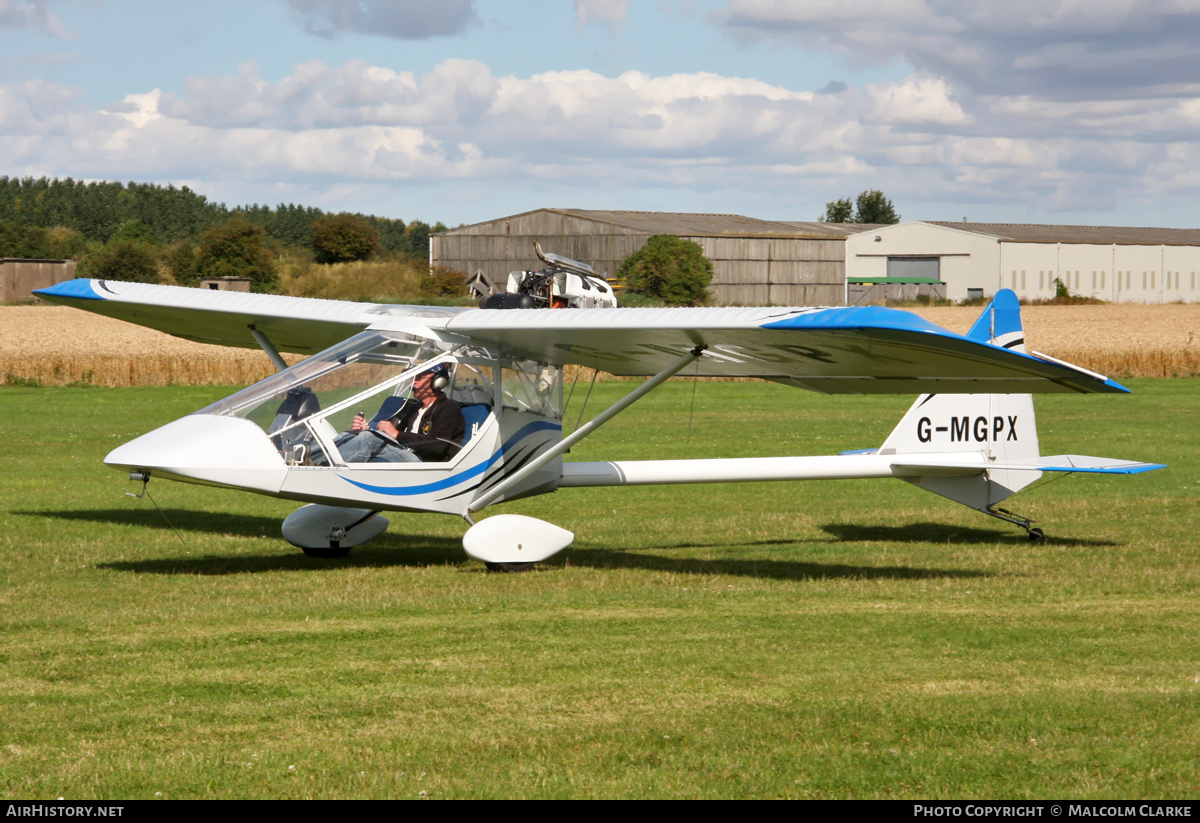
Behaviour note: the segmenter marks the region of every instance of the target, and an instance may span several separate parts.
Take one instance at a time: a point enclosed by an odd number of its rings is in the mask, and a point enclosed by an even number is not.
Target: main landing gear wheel
[[[346,557],[349,553],[351,547],[341,547],[336,541],[332,541],[329,547],[316,548],[314,547],[300,547],[305,555],[312,558],[329,559],[338,559]]]
[[[338,559],[346,557],[352,548],[362,544],[382,533],[388,527],[388,520],[380,515],[378,511],[356,508],[336,507],[319,504],[308,504],[289,515],[282,524],[282,536],[291,544],[301,549],[307,557],[323,559]]]
[[[1044,531],[1039,528],[1031,528],[1028,533],[1028,539],[1032,542],[1043,542],[1045,539]]]
[[[488,571],[502,573],[517,573],[529,571],[534,567],[535,563],[531,562],[511,562],[507,563],[497,562],[484,562]]]

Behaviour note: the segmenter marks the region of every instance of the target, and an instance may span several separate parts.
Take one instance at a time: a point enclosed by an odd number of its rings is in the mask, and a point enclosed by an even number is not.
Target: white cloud
[[[901,61],[915,69],[906,79],[855,89],[832,85],[824,89],[846,104],[839,111],[862,127],[846,148],[872,166],[872,172],[929,201],[1014,202],[1037,208],[1096,209],[1150,189],[1179,192],[1190,173],[1168,156],[1184,147],[1189,153],[1200,138],[1200,75],[1194,47],[1200,40],[1200,0],[982,0],[974,3],[934,0],[730,0],[709,18],[745,48],[823,48],[857,64]]]
[[[594,191],[618,192],[636,202],[639,191],[684,189],[696,193],[696,210],[722,210],[702,197],[720,190],[726,199],[770,204],[823,200],[867,188],[882,188],[894,199],[1087,205],[1111,201],[1118,193],[1181,192],[1193,178],[1200,133],[1200,94],[1179,101],[1109,100],[1057,103],[1028,95],[963,99],[962,89],[933,74],[918,72],[896,82],[841,89],[834,95],[708,72],[655,75],[631,70],[614,77],[585,69],[499,76],[478,60],[449,59],[421,75],[354,61],[336,67],[317,61],[304,62],[279,81],[267,81],[252,61],[227,76],[193,77],[179,95],[146,90],[95,110],[85,105],[80,89],[40,81],[0,85],[0,148],[9,174],[38,174],[115,179],[208,181],[206,191],[260,191],[266,201],[278,190],[341,191],[392,184],[442,186],[459,183],[473,194],[490,188],[545,193],[551,202],[589,202]]]
[[[1195,43],[1200,41],[1200,0],[984,0],[967,4],[953,0],[810,0],[801,4],[787,0],[732,0],[712,18],[739,41],[791,41],[821,46],[860,61],[882,61],[898,58],[919,70],[944,77],[956,85],[981,94],[1029,94],[1056,99],[1157,95],[1166,87],[1197,82]]]
[[[477,21],[473,0],[286,0],[288,5],[302,22],[307,32],[324,37],[333,37],[342,32],[383,36],[412,40],[460,34]]]
[[[65,38],[71,38],[76,35],[66,29],[56,16],[49,12],[46,0],[0,0],[0,29],[27,29]]]
[[[591,24],[599,24],[607,26],[614,32],[624,24],[628,16],[629,0],[575,0],[575,7],[577,23],[579,27]]]
[[[913,75],[898,83],[868,86],[868,91],[875,100],[874,118],[887,123],[904,124],[955,125],[965,123],[967,118],[953,96],[946,82],[940,78],[923,75]]]

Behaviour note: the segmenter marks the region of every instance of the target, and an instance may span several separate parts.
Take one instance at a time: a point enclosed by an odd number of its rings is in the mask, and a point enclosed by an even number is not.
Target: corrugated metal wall
[[[0,303],[9,302],[25,302],[33,299],[31,292],[35,289],[46,288],[60,282],[73,279],[75,275],[76,261],[70,260],[32,260],[9,258],[0,260]]]
[[[652,232],[549,210],[543,210],[465,227],[432,238],[433,263],[467,272],[469,278],[480,272],[497,290],[504,287],[509,271],[541,268],[533,249],[533,240],[540,242],[544,250],[584,262],[612,278],[625,258],[643,246]],[[718,305],[842,305],[845,298],[845,241],[841,238],[821,239],[778,237],[719,237],[678,235],[698,243],[715,266],[711,288]]]

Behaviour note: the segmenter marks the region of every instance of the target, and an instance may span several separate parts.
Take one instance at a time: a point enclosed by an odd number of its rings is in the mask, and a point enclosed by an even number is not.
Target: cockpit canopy
[[[196,412],[196,414],[235,416],[250,420],[269,434],[284,458],[293,461],[296,444],[305,444],[308,450],[320,446],[330,453],[334,433],[347,431],[358,412],[370,419],[393,398],[411,397],[414,378],[436,364],[445,363],[450,374],[445,394],[463,406],[480,406],[485,413],[502,408],[558,419],[562,418],[562,370],[529,361],[514,360],[480,347],[449,344],[398,331],[370,330],[361,333]]]

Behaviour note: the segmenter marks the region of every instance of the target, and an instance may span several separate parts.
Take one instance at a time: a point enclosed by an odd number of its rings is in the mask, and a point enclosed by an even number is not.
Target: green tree
[[[856,207],[855,222],[866,224],[895,224],[900,222],[900,217],[896,212],[891,201],[879,190],[872,189],[859,194],[856,200]]]
[[[428,260],[429,248],[429,237],[432,229],[428,224],[420,220],[414,220],[408,224],[405,230],[405,234],[403,251],[412,259],[416,261]]]
[[[379,234],[381,248],[387,252],[394,253],[404,253],[407,247],[405,233],[407,227],[403,220],[384,218],[376,216],[368,216],[367,219]]]
[[[650,297],[657,297],[672,305],[703,305],[709,301],[708,287],[713,277],[713,264],[705,256],[699,244],[671,235],[653,235],[643,247],[625,259],[619,268],[619,276],[625,280],[628,290]]]
[[[322,217],[313,223],[312,236],[312,248],[316,262],[324,264],[364,260],[379,251],[379,236],[377,231],[365,217],[356,214],[342,213],[335,215]]]
[[[846,223],[853,222],[853,204],[849,198],[843,198],[827,202],[825,214],[818,219],[822,222],[837,223]]]
[[[23,225],[16,222],[0,221],[0,258],[22,258],[45,259],[52,258],[51,244],[46,231],[38,227]]]
[[[81,260],[89,251],[90,245],[78,231],[61,226],[56,226],[45,231],[50,259],[68,259]]]
[[[184,241],[167,254],[167,264],[174,279],[179,285],[190,286],[195,286],[199,282],[197,253],[196,248],[192,243]]]
[[[248,277],[254,290],[265,291],[277,283],[274,259],[264,245],[265,229],[251,224],[241,217],[235,217],[201,234],[196,262],[198,277]]]
[[[152,231],[145,223],[137,219],[133,219],[122,223],[111,240],[130,241],[150,245],[156,245],[156,241]]]
[[[155,248],[147,244],[128,240],[116,240],[99,247],[85,256],[77,268],[77,275],[81,277],[132,282],[159,283],[158,262],[159,256]]]
[[[825,214],[818,218],[821,222],[838,223],[891,224],[900,223],[900,217],[896,212],[892,203],[880,190],[872,189],[860,193],[853,203],[848,197],[827,202]]]

